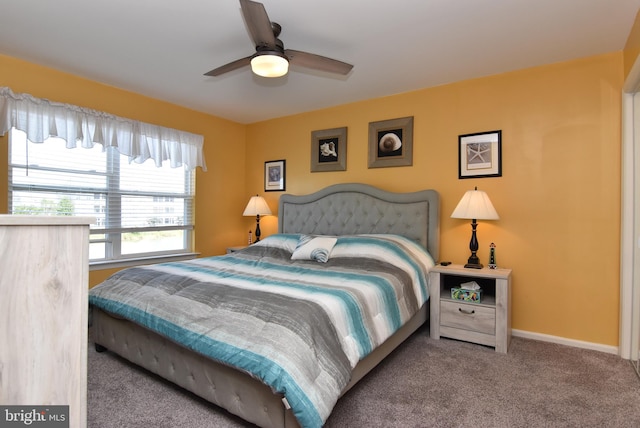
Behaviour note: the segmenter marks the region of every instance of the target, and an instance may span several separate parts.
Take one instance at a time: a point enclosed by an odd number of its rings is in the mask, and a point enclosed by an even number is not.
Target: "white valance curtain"
[[[14,94],[9,87],[0,87],[0,136],[4,134],[13,127],[26,133],[28,140],[34,143],[42,143],[49,137],[59,137],[65,140],[67,148],[75,148],[79,142],[82,147],[92,148],[97,142],[105,147],[114,147],[122,154],[127,156],[131,162],[142,163],[151,157],[157,166],[161,166],[163,161],[168,160],[172,168],[182,166],[191,170],[199,166],[206,172],[206,166],[203,154],[203,136],[182,131],[145,123],[74,105],[60,103],[34,97],[28,94]]]

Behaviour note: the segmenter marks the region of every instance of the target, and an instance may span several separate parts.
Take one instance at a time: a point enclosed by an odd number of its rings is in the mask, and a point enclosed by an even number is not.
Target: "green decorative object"
[[[451,288],[451,298],[454,300],[459,300],[467,302],[476,303],[481,303],[481,299],[482,291],[481,289],[476,290],[472,290],[461,288]]]

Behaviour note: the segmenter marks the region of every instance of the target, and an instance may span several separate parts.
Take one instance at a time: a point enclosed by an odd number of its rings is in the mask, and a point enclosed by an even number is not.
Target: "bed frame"
[[[116,317],[94,307],[92,332],[97,351],[107,349],[252,423],[262,427],[299,427],[298,423],[292,412],[286,408],[282,394],[276,394],[266,385],[243,372],[208,359],[132,322]],[[407,237],[421,244],[437,261],[439,242],[439,195],[434,189],[408,193],[393,193],[359,183],[335,184],[312,194],[301,196],[285,194],[280,197],[278,229],[280,233],[298,233],[332,235],[371,233],[392,233]],[[425,322],[428,318],[428,304],[424,304],[420,311],[396,333],[364,359],[359,362],[352,373],[352,378],[341,394],[345,393]]]

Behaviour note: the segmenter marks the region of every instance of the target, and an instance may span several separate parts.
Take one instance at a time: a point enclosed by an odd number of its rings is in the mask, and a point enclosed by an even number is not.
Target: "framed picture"
[[[413,142],[413,117],[405,117],[396,119],[374,122],[369,123],[369,151],[368,168],[404,166],[412,166]]]
[[[487,132],[462,135],[459,136],[459,179],[489,177],[502,177],[501,147],[501,130]]]
[[[286,190],[286,160],[277,160],[273,161],[266,161],[265,166],[264,191],[282,191]]]
[[[346,127],[337,128],[317,131],[312,131],[311,136],[311,172],[336,171],[342,171],[346,170],[346,153],[347,131]]]

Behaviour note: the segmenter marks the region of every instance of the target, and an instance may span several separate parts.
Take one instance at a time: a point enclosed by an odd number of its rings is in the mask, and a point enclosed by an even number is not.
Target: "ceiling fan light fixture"
[[[259,76],[271,78],[280,77],[286,75],[288,71],[289,63],[286,57],[278,53],[271,52],[267,53],[256,54],[251,60],[251,66],[253,73]]]

